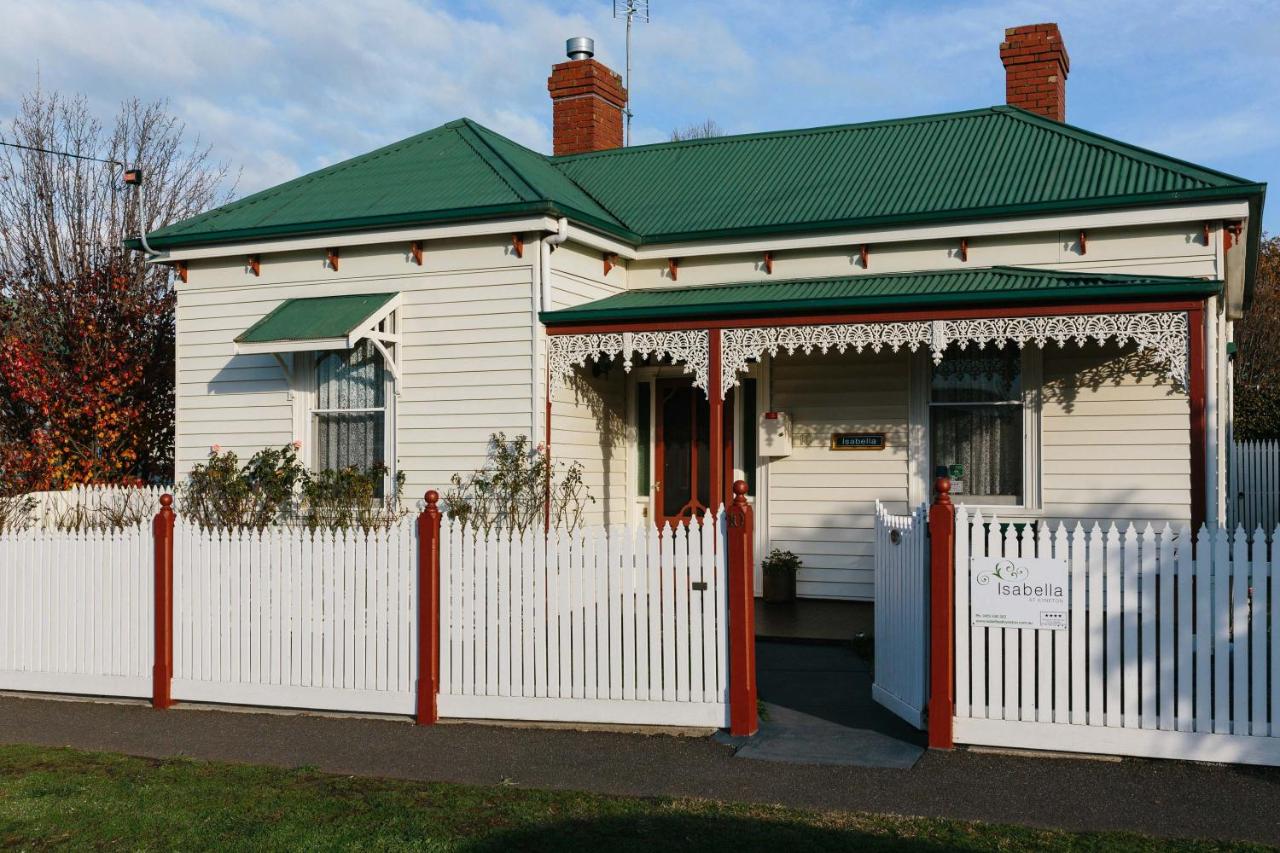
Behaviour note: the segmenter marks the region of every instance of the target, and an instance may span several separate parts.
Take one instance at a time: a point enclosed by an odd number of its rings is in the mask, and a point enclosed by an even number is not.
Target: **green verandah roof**
[[[969,111],[867,123],[712,138],[614,149],[565,157],[549,157],[519,145],[465,118],[288,182],[154,232],[147,237],[156,249],[420,224],[545,214],[560,215],[638,245],[738,236],[1013,215],[1224,198],[1249,199],[1258,222],[1266,186],[1148,151],[1013,107],[999,106]]]
[[[399,294],[394,293],[287,299],[235,339],[236,344],[258,345],[310,341],[330,341],[347,338],[388,305]]]
[[[864,309],[944,307],[1065,300],[1084,301],[1202,297],[1219,292],[1223,283],[1198,278],[1080,273],[1012,267],[991,267],[943,272],[921,272],[731,284],[711,286],[630,290],[573,308],[541,312],[540,319],[547,326],[628,321],[734,317],[799,313],[831,313]]]

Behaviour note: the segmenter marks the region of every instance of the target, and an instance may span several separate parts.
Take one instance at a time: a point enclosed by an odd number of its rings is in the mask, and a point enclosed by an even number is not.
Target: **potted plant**
[[[793,552],[773,549],[762,563],[764,583],[764,601],[771,603],[788,603],[794,601],[796,596],[796,573],[803,563]]]

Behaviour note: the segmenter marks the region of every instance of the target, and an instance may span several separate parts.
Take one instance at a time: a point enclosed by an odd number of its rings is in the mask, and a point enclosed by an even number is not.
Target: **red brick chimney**
[[[592,39],[580,37],[567,40],[566,48],[570,61],[554,65],[548,81],[548,88],[553,104],[553,151],[556,156],[617,148],[623,145],[623,125],[627,96],[620,75],[593,58],[594,44]]]
[[[1000,46],[1000,56],[1006,70],[1006,102],[1010,105],[1020,107],[1058,121],[1065,121],[1065,86],[1069,68],[1069,58],[1056,22],[1009,28],[1005,30],[1005,39]]]

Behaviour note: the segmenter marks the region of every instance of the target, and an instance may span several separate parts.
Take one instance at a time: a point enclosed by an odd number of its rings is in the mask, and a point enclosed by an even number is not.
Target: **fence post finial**
[[[730,663],[730,734],[741,736],[754,735],[758,729],[757,692],[755,665],[754,598],[753,589],[754,561],[753,544],[754,538],[752,509],[746,498],[748,487],[744,480],[736,480],[732,486],[733,498],[726,512],[729,603]]]
[[[438,720],[437,702],[439,679],[439,593],[441,512],[438,506],[440,496],[436,490],[429,490],[424,494],[425,506],[417,520],[418,546],[417,582],[418,586],[418,663],[416,721],[417,725],[430,725]]]
[[[952,694],[952,674],[954,669],[955,571],[955,508],[950,497],[952,485],[946,466],[939,466],[935,482],[935,498],[929,509],[930,566],[930,687],[927,707],[929,748],[952,749],[954,701]]]
[[[173,667],[173,543],[175,514],[172,508],[173,496],[167,493],[160,497],[161,508],[154,519],[152,527],[154,547],[154,649],[152,706],[158,709],[170,708],[173,703],[171,694]]]

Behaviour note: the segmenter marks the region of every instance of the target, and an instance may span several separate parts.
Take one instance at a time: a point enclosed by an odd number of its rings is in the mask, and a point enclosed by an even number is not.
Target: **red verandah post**
[[[418,546],[417,575],[418,597],[418,670],[416,712],[416,725],[432,725],[438,720],[437,700],[439,679],[439,583],[441,513],[438,506],[439,494],[434,489],[425,493],[426,506],[417,519]]]
[[[738,480],[733,483],[733,498],[726,511],[729,602],[730,688],[730,734],[738,736],[754,735],[758,729],[755,654],[753,578],[754,571],[752,510],[746,499],[747,487],[746,481]]]
[[[160,499],[161,508],[153,520],[154,562],[154,645],[152,706],[159,709],[172,707],[171,687],[173,668],[173,545],[175,514],[172,508],[173,498],[170,494],[163,494]]]
[[[929,510],[930,564],[930,687],[927,711],[929,748],[953,749],[953,712],[952,682],[954,667],[954,587],[955,508],[950,498],[951,480],[941,468],[935,482],[935,498]]]

